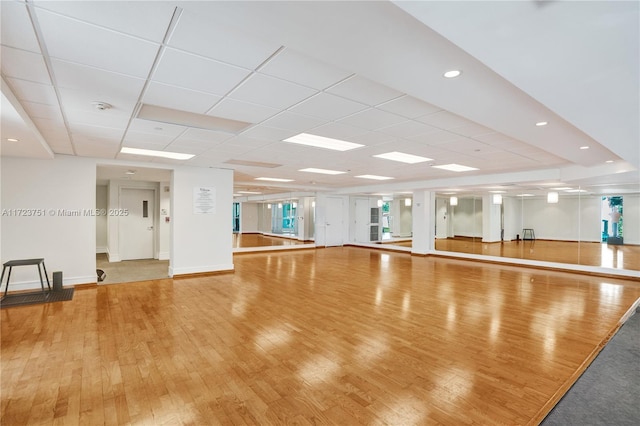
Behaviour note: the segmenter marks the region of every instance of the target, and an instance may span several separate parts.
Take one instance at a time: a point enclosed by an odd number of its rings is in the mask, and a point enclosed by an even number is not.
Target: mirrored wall
[[[438,195],[436,199],[436,230],[435,251],[469,253],[473,254],[619,269],[640,270],[640,243],[639,238],[640,198],[638,193],[604,194],[591,194],[583,190],[564,190],[560,189],[543,194],[473,193],[450,195]]]
[[[235,199],[233,208],[234,218],[233,222],[234,248],[293,245],[313,242],[315,238],[315,197],[311,196],[290,194],[291,195],[269,198],[261,196],[259,200],[251,199]]]

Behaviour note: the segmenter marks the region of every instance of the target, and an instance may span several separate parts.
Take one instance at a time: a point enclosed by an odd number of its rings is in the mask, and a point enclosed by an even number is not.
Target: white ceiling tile
[[[186,139],[190,139],[207,142],[212,141],[210,142],[220,143],[230,139],[235,136],[230,133],[221,132],[217,132],[213,130],[197,129],[189,129],[180,136],[180,140]]]
[[[53,60],[52,64],[59,88],[63,108],[93,108],[92,103],[96,101],[106,102],[112,105],[111,111],[118,111],[125,114],[131,114],[145,82],[144,80],[128,76],[61,61]]]
[[[322,90],[350,76],[352,73],[309,57],[293,50],[289,48],[285,48],[274,57],[264,66],[260,68],[260,72],[272,76],[276,77],[318,90]]]
[[[62,115],[58,106],[56,105],[50,105],[38,103],[28,102],[23,101],[21,103],[24,108],[28,113],[30,117],[60,121],[62,120]]]
[[[126,147],[143,149],[163,151],[161,150],[169,150],[165,148],[170,144],[162,140],[149,140],[130,138],[128,134],[124,141],[123,140],[122,146]]]
[[[440,148],[469,155],[475,155],[476,152],[496,152],[496,150],[490,146],[484,143],[467,138],[460,138],[455,140],[447,142],[438,146]]]
[[[7,81],[16,97],[21,101],[26,101],[51,105],[57,105],[58,103],[57,97],[53,86],[14,78],[7,78]]]
[[[352,101],[333,95],[325,93],[319,93],[319,94],[291,108],[290,111],[301,114],[322,118],[328,120],[335,120],[340,118],[366,109],[366,105]]]
[[[36,6],[82,21],[94,24],[159,43],[163,40],[175,8],[172,2],[156,1],[141,2],[135,1],[125,1],[114,3],[110,1],[35,1]]]
[[[269,107],[257,104],[235,100],[228,97],[220,102],[206,114],[208,115],[252,123],[259,123],[278,113],[279,109]]]
[[[161,123],[153,121],[140,119],[133,119],[128,129],[129,132],[143,133],[151,135],[156,135],[160,137],[169,137],[173,139],[186,131],[187,127],[175,125],[167,123]]]
[[[399,97],[403,95],[403,93],[372,81],[360,76],[354,76],[328,89],[327,92],[371,106],[377,105]]]
[[[204,155],[215,155],[215,152],[224,152],[236,155],[243,154],[258,148],[272,144],[272,141],[247,137],[239,136],[218,145],[209,153],[202,154]]]
[[[284,139],[288,138],[296,134],[296,132],[284,129],[280,129],[266,126],[262,125],[257,125],[243,132],[242,131],[242,136],[267,140],[272,141],[280,141]]]
[[[362,134],[351,137],[351,142],[358,143],[369,146],[382,144],[391,142],[396,140],[396,138],[388,134],[380,132],[367,132]]]
[[[355,143],[352,139],[366,132],[361,128],[338,122],[332,122],[314,128],[309,130],[309,133],[316,135],[337,139]]]
[[[176,146],[188,148],[198,149],[203,152],[212,148],[219,145],[221,142],[211,140],[207,141],[198,140],[192,139],[179,138],[172,142],[171,146]]]
[[[9,46],[28,51],[40,53],[40,47],[33,31],[32,26],[25,3],[22,2],[0,1],[0,14],[2,21],[0,28],[0,39],[3,45]]]
[[[86,125],[100,127],[120,129],[122,132],[126,127],[129,120],[129,115],[119,113],[116,111],[106,110],[108,111],[102,111],[87,109],[81,109],[69,108],[65,110],[65,114],[70,126],[81,125]]]
[[[460,136],[443,130],[444,131],[440,131],[416,136],[407,137],[409,140],[426,144],[432,145],[436,145],[448,142],[449,141],[455,140],[460,138]]]
[[[204,114],[223,97],[217,95],[183,88],[151,81],[146,90],[143,99],[143,103],[178,110]]]
[[[283,111],[283,112],[265,121],[263,124],[267,126],[272,127],[290,130],[298,132],[304,132],[325,123],[325,120],[303,115],[297,114],[287,111]]]
[[[458,134],[463,136],[474,137],[485,134],[491,133],[495,132],[493,130],[478,124],[473,123],[471,124],[459,127],[455,127],[449,130],[450,132]]]
[[[119,146],[115,145],[88,144],[76,144],[76,151],[77,155],[83,157],[106,158],[115,158],[119,151]]]
[[[40,54],[29,52],[8,47],[3,45],[0,49],[1,67],[3,77],[12,77],[18,79],[44,84],[50,85],[51,81],[43,58]]]
[[[132,143],[143,144],[151,144],[164,147],[168,146],[175,138],[175,136],[168,135],[164,135],[145,133],[141,133],[133,131],[127,131],[127,132],[124,138],[124,145],[131,146]]]
[[[151,80],[198,91],[220,95],[224,95],[227,93],[250,74],[248,70],[173,49],[167,48],[164,52],[157,68]]]
[[[165,150],[171,152],[175,152],[188,154],[197,155],[201,154],[212,147],[206,147],[190,145],[181,144],[176,142],[174,142],[166,146]]]
[[[47,138],[47,143],[55,154],[64,155],[74,155],[73,148],[68,140],[59,140],[51,139]]]
[[[253,74],[228,96],[234,99],[267,106],[275,108],[288,108],[309,97],[316,93],[316,90],[275,78],[260,74]]]
[[[279,44],[266,41],[265,39],[256,38],[226,26],[211,22],[210,18],[186,9],[181,15],[177,25],[168,43],[171,46],[216,60],[248,69],[253,70],[261,64],[280,48]]]
[[[143,78],[147,77],[155,59],[159,48],[158,44],[146,41],[58,15],[38,9],[37,14],[48,52],[51,57],[91,66],[106,70]],[[78,39],[82,39],[82,43],[76,43]]]
[[[464,126],[476,124],[448,111],[442,111],[434,113],[419,117],[416,119],[419,121],[440,129],[447,130]]]
[[[379,109],[397,114],[412,119],[429,114],[430,114],[443,110],[436,106],[407,95],[401,97],[379,105],[376,107]]]
[[[438,132],[440,131],[428,125],[416,121],[408,120],[403,122],[389,126],[379,129],[380,132],[395,136],[397,137],[406,138]]]
[[[339,120],[338,122],[358,127],[367,130],[374,130],[396,124],[406,121],[406,118],[390,113],[373,108],[369,108],[369,109],[359,112]]]
[[[110,144],[119,144],[124,133],[124,129],[120,129],[109,127],[100,127],[87,124],[80,124],[76,123],[71,125],[71,133],[74,142],[79,143],[89,142],[94,143],[96,142]]]

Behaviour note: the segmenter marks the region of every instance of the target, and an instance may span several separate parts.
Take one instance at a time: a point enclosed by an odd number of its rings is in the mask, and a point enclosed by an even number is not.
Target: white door
[[[369,205],[370,203],[368,199],[356,199],[355,212],[355,234],[356,242],[367,243],[369,242],[370,232],[370,216]]]
[[[335,197],[328,197],[325,217],[326,221],[326,246],[343,246],[343,199]]]
[[[122,213],[120,216],[120,248],[122,260],[143,259],[154,258],[154,221],[155,191],[151,189],[134,189],[122,188],[120,195],[120,209],[117,213]]]

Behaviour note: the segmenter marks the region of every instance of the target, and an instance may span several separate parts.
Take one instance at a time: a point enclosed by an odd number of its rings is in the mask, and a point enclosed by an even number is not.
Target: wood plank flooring
[[[639,282],[431,257],[423,257],[352,247],[234,255],[235,273],[177,280],[171,279],[103,286],[76,291],[72,301],[1,310],[1,425],[252,424],[270,424],[509,425],[537,424],[587,365],[619,325],[619,321],[640,296]]]
[[[484,243],[478,239],[464,238],[435,239],[435,250],[469,253],[514,258],[593,266],[617,269],[640,270],[640,245],[613,245],[604,243],[539,240],[531,240],[511,241],[492,243]]]

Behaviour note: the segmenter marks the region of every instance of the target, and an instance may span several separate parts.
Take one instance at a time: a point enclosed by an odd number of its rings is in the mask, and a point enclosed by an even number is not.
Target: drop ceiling
[[[66,155],[161,165],[175,161],[119,153],[125,147],[193,154],[185,165],[234,169],[236,190],[269,193],[289,191],[326,191],[342,193],[390,193],[426,189],[462,191],[500,186],[536,189],[559,182],[600,192],[613,191],[638,192],[640,160],[638,58],[638,2],[248,2],[2,1],[2,155],[44,158]],[[282,142],[301,132],[362,144],[361,148],[340,152]],[[213,130],[174,120],[153,121],[140,112],[155,108],[216,123],[242,123]],[[428,162],[405,164],[373,156],[394,151],[430,158]],[[452,163],[478,169],[459,173],[432,167]],[[355,176],[372,174],[394,178],[383,182],[365,182]],[[300,172],[307,167],[345,172],[334,175]],[[442,74],[454,68],[463,71],[459,77],[447,80]],[[259,177],[291,179],[285,183],[258,182]],[[96,102],[108,104],[111,108],[96,109]]]

